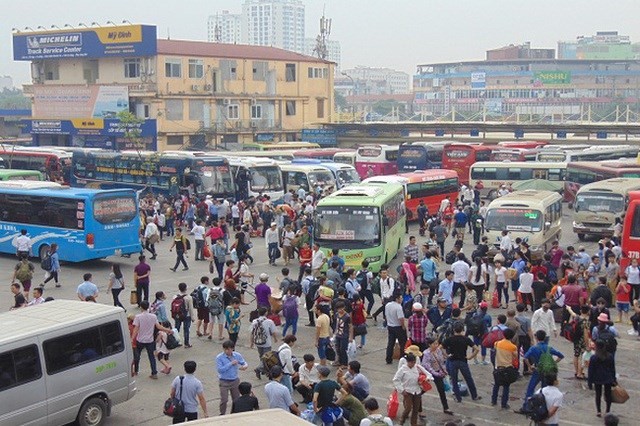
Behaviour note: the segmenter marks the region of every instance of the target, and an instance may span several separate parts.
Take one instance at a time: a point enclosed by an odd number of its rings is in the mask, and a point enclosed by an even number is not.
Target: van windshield
[[[577,212],[582,211],[597,212],[605,212],[618,213],[624,211],[624,197],[619,194],[606,194],[594,192],[585,192],[577,195],[575,211]]]
[[[485,228],[488,230],[498,230],[534,232],[542,231],[543,219],[542,213],[538,210],[528,209],[502,208],[490,209],[487,213]]]

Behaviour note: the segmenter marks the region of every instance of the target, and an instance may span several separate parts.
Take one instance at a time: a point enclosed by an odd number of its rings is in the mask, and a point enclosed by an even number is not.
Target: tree
[[[383,116],[389,115],[394,108],[399,108],[400,111],[404,111],[404,106],[397,102],[398,101],[387,99],[389,100],[381,100],[376,102],[372,107],[372,111],[377,113]]]
[[[0,92],[0,109],[9,109],[13,110],[18,109],[31,109],[31,101],[28,97],[24,96],[23,92],[19,89],[10,89],[6,88]]]
[[[136,151],[142,163],[141,165],[142,169],[147,171],[152,170],[156,167],[159,161],[159,153],[156,152],[151,154],[142,153],[146,150],[146,145],[141,135],[142,133],[141,127],[144,122],[144,119],[139,118],[129,111],[123,110],[116,115],[119,120],[118,129],[123,135],[122,138],[125,142],[125,146],[130,147]]]
[[[334,100],[335,108],[336,110],[341,109],[347,108],[348,104],[345,97],[340,93],[336,90],[334,90]]]

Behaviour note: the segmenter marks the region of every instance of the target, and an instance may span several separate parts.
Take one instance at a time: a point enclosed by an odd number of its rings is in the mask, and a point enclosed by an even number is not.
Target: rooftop
[[[237,59],[272,60],[282,61],[323,63],[328,64],[333,62],[315,57],[301,54],[274,47],[237,44],[230,44],[199,41],[158,39],[157,44],[157,48],[158,54],[182,56],[186,55],[191,56]]]

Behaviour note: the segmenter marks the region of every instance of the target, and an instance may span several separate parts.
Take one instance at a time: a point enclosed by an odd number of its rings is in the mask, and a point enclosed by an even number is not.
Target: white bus
[[[348,152],[350,151],[346,151],[344,152],[336,152],[333,157],[333,160],[337,163],[342,163],[351,165],[355,167],[355,163],[356,153],[355,151]]]
[[[486,235],[489,239],[489,243],[499,247],[503,231],[509,231],[511,239],[514,240],[519,237],[529,244],[529,248],[533,255],[537,257],[543,255],[551,246],[551,242],[560,238],[561,232],[562,206],[562,196],[554,191],[522,190],[509,194],[494,200],[488,206],[485,224]]]
[[[288,163],[284,162],[280,163],[280,168],[282,172],[282,177],[286,191],[292,190],[296,191],[300,188],[304,189],[306,193],[313,192],[318,184],[324,189],[332,191],[336,189],[336,180],[332,172],[325,166],[318,164],[300,164],[295,162],[300,160],[294,160],[294,162]]]
[[[562,191],[567,167],[567,163],[514,162],[506,161],[499,162],[493,161],[486,162],[475,162],[470,169],[469,184],[473,189],[478,183],[482,183],[481,196],[492,200],[497,198],[498,191],[502,185],[509,186],[515,182],[533,179],[538,179],[550,181],[558,183],[558,192]]]
[[[268,158],[244,157],[228,157],[229,163],[233,174],[236,192],[236,200],[245,200],[251,197],[256,197],[261,194],[269,196],[272,201],[276,201],[282,199],[284,195],[284,187],[280,167],[276,161]]]
[[[36,425],[58,425],[76,422],[82,426],[103,424],[113,406],[131,399],[136,394],[136,383],[131,372],[133,356],[126,315],[123,309],[101,304],[64,300],[57,300],[30,307],[17,309],[0,314],[0,323],[4,327],[0,337],[0,424],[6,426],[31,424]]]
[[[639,150],[637,146],[625,145],[616,145],[614,146],[592,146],[582,149],[549,149],[547,146],[540,150],[536,156],[536,161],[541,162],[568,162],[616,160],[626,158],[636,158],[638,154]]]

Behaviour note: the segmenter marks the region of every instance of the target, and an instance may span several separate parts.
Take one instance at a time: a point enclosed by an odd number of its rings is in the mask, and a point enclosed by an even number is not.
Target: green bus
[[[0,181],[16,180],[20,180],[43,181],[43,174],[36,170],[30,170],[8,169],[0,169]]]
[[[330,258],[332,248],[338,248],[345,261],[345,268],[360,269],[362,260],[368,260],[370,271],[378,273],[381,265],[390,261],[396,256],[402,244],[405,232],[406,215],[405,211],[403,186],[399,184],[361,184],[347,186],[319,201],[315,211],[314,224],[314,240]]]

